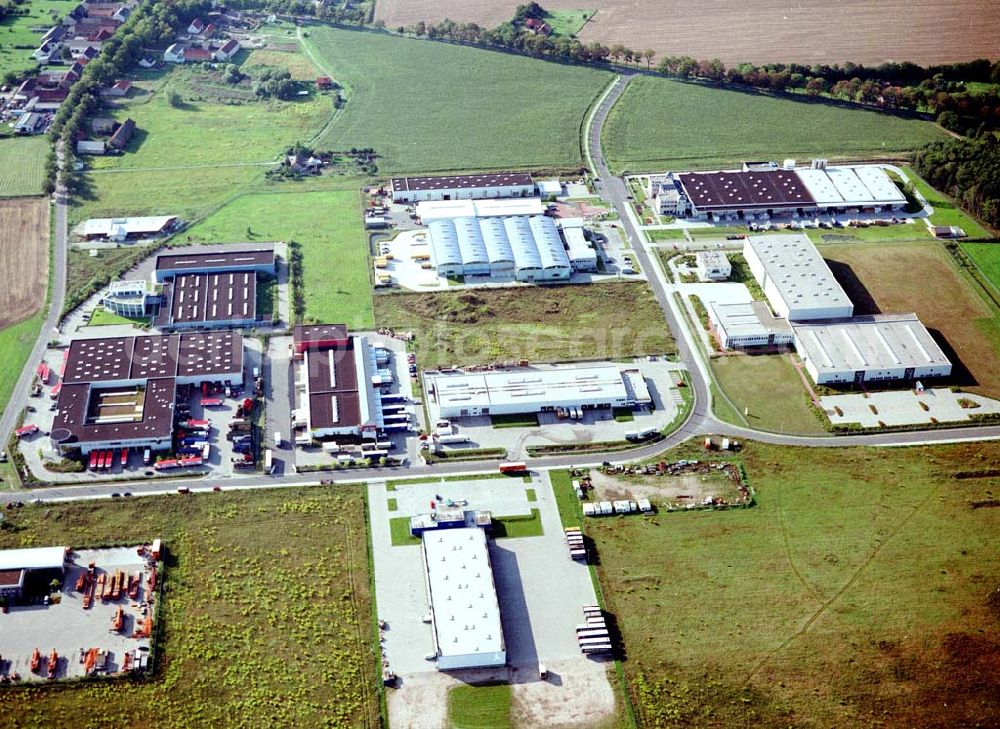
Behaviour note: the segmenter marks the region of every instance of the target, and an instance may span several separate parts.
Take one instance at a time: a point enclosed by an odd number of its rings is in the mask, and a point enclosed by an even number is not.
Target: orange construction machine
[[[54,648],[48,658],[47,667],[47,675],[50,680],[55,677],[58,667],[59,656]]]
[[[36,672],[39,670],[41,661],[41,656],[40,652],[38,648],[36,648],[33,653],[31,657],[30,664],[30,669],[32,672]]]
[[[115,632],[120,632],[122,628],[124,620],[124,612],[123,607],[119,606],[116,610],[112,622],[112,630]]]

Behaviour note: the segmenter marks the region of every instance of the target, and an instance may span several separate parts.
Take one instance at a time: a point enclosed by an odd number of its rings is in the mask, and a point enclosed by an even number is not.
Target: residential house
[[[95,58],[99,55],[100,51],[92,45],[87,45],[87,47],[80,53],[73,55],[74,62],[84,65],[94,58]]]
[[[143,68],[148,69],[155,67],[156,63],[155,59],[148,57],[144,57],[138,61],[138,65]]]
[[[174,43],[165,50],[163,57],[165,62],[170,63],[185,63],[185,53],[186,49],[181,43]]]
[[[126,119],[116,130],[108,142],[108,146],[120,151],[125,149],[135,133],[136,127],[135,122],[131,119]]]
[[[187,33],[193,35],[201,34],[206,27],[205,23],[199,18],[194,18],[187,29]]]
[[[214,54],[209,49],[198,47],[189,47],[184,50],[184,62],[188,63],[207,62],[212,60]]]
[[[63,17],[62,24],[71,29],[75,27],[77,23],[87,17],[87,7],[83,4],[77,4],[67,15]]]
[[[128,96],[132,85],[130,81],[122,79],[117,81],[110,87],[101,90],[100,95],[104,97],[119,98]]]
[[[213,51],[212,56],[216,61],[224,62],[230,60],[239,52],[240,48],[239,42],[233,39],[229,39],[224,44]]]

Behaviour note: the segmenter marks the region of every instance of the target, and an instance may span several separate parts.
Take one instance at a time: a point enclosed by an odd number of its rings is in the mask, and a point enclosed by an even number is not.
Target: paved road
[[[53,253],[54,276],[52,282],[50,305],[46,319],[42,326],[39,336],[12,392],[6,408],[0,417],[0,450],[4,450],[19,415],[28,401],[30,387],[36,368],[41,361],[52,332],[58,325],[65,299],[67,254],[67,210],[65,189],[60,185],[53,196],[55,201],[55,243]],[[57,158],[61,167],[63,161],[61,145],[57,150]]]

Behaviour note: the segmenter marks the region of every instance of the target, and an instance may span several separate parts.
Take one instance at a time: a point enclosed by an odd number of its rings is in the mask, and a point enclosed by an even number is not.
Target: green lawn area
[[[450,724],[453,729],[508,729],[511,725],[510,717],[511,703],[511,688],[509,684],[500,684],[484,685],[466,684],[450,688],[448,695],[448,713]]]
[[[390,523],[391,545],[397,546],[420,545],[421,539],[412,535],[410,528],[410,516],[402,516],[400,517],[390,517]]]
[[[654,517],[587,521],[601,559],[597,568],[606,606],[622,631],[627,661],[621,662],[640,726],[745,727],[996,726],[1000,720],[1000,683],[995,672],[986,677],[981,669],[1000,660],[997,558],[1000,539],[1000,508],[971,508],[971,502],[998,503],[993,478],[954,479],[955,471],[973,469],[985,474],[1000,467],[1000,443],[935,447],[872,449],[772,447],[749,442],[741,456],[757,497],[757,508],[714,512],[661,514]],[[693,444],[669,456],[703,458],[705,453]]]
[[[611,79],[607,71],[552,63],[490,51],[421,40],[314,26],[305,42],[329,74],[345,87],[347,105],[318,143],[325,148],[373,147],[380,156],[379,167],[382,172],[407,172],[511,168],[577,167],[581,164],[580,127],[587,109]]]
[[[975,263],[990,282],[1000,290],[1000,242],[992,242],[990,243],[962,243],[961,247]]]
[[[614,420],[621,423],[634,421],[634,415],[632,409],[627,407],[615,408],[613,411]]]
[[[685,240],[684,230],[680,229],[655,229],[645,231],[646,234],[650,241],[673,240]]]
[[[519,414],[503,414],[491,415],[490,418],[492,427],[497,428],[534,427],[538,427],[538,419],[536,414],[532,413]]]
[[[537,502],[537,495],[536,490],[532,488],[529,488],[525,490],[527,500],[530,502]]]
[[[108,247],[96,249],[99,255],[92,257],[87,249],[70,248],[67,255],[67,272],[66,301],[64,307],[64,313],[81,304],[84,300],[104,287],[114,278],[118,278],[140,260],[150,255],[153,245],[131,245],[113,248]]]
[[[102,307],[98,307],[94,311],[88,323],[88,326],[103,326],[107,325],[136,324],[144,325],[149,323],[149,317],[132,318],[119,315],[108,311]]]
[[[675,352],[675,347],[655,298],[646,283],[623,282],[534,288],[527,296],[525,289],[484,289],[425,293],[375,295],[376,321],[379,325],[416,333],[414,344],[419,362],[424,366],[482,364],[524,359],[535,362],[561,361],[579,359],[619,359],[634,356]]]
[[[5,410],[12,391],[29,356],[40,331],[46,312],[40,311],[30,318],[6,328],[0,331],[0,351],[3,355],[0,359],[0,414]],[[5,445],[0,443],[0,450],[5,450]]]
[[[517,538],[542,536],[544,532],[539,509],[531,509],[531,516],[493,516],[491,536],[498,538]]]
[[[569,471],[563,471],[551,470],[549,474],[557,507],[563,527],[582,527],[583,519],[582,509],[580,502],[573,489],[572,484],[573,478]]]
[[[834,229],[809,230],[807,235],[817,243],[845,243],[865,241],[931,241],[933,237],[922,220],[917,220],[913,223],[884,226],[873,226],[865,228],[857,228],[853,227]]]
[[[0,197],[9,197],[41,194],[44,180],[44,167],[49,145],[45,135],[27,137],[12,137],[0,139]]]
[[[168,553],[160,618],[164,621],[158,675],[146,681],[95,682],[56,687],[39,685],[0,692],[0,715],[9,717],[8,726],[60,726],[257,727],[378,726],[379,706],[375,683],[377,644],[373,642],[372,608],[363,488],[354,486],[143,498],[111,503],[84,502],[23,508],[6,516],[12,527],[0,531],[0,548],[52,545],[134,544],[160,536]]]
[[[285,102],[275,100],[228,104],[215,101],[192,101],[185,96],[192,83],[190,68],[176,68],[166,72],[135,74],[144,90],[114,112],[116,119],[133,118],[139,128],[125,155],[90,158],[85,189],[73,210],[72,220],[128,214],[176,214],[189,221],[203,217],[242,193],[278,184],[264,182],[264,173],[275,159],[294,142],[311,140],[333,113],[330,97],[312,95],[307,101]],[[170,92],[178,92],[184,101],[178,108],[167,101]]]
[[[247,59],[241,66],[241,70],[252,75],[257,67],[266,66],[287,68],[295,80],[314,81],[318,75],[322,75],[305,54],[266,49],[253,49]]]
[[[305,295],[305,317],[315,322],[344,323],[354,330],[373,327],[372,301],[370,292],[365,237],[361,219],[359,190],[342,190],[303,192],[293,191],[244,195],[234,200],[200,223],[184,233],[185,238],[212,243],[252,240],[260,241],[293,240],[302,245]]]
[[[574,37],[594,14],[597,10],[589,9],[556,9],[546,11],[544,19],[552,28],[553,34],[557,36]]]
[[[914,186],[934,208],[934,213],[931,217],[932,224],[944,226],[957,226],[962,228],[970,239],[988,239],[992,237],[986,229],[960,208],[947,196],[933,188],[921,178],[911,169],[907,167],[905,171],[909,180]]]
[[[709,169],[753,159],[771,159],[823,157],[833,160],[878,155],[896,155],[944,137],[944,133],[928,122],[900,118],[865,110],[842,108],[820,103],[809,103],[709,87],[660,78],[636,76],[612,111],[604,131],[605,151],[614,169],[635,171],[662,169]]]
[[[808,406],[805,387],[787,354],[777,355],[753,355],[720,357],[711,360],[711,369],[718,383],[740,411],[749,408],[747,419],[752,427],[776,432],[810,434],[826,433],[824,425]]]
[[[28,8],[28,14],[9,16],[0,21],[0,68],[4,72],[9,71],[19,71],[36,67],[37,63],[30,55],[37,47],[44,32],[72,10],[77,3],[73,0],[29,0],[16,8]],[[35,33],[32,28],[45,29]],[[14,46],[26,46],[21,49]]]

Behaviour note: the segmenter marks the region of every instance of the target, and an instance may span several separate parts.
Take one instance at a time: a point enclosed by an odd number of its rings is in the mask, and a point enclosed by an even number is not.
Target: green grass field
[[[5,410],[12,391],[31,352],[45,318],[46,311],[40,311],[30,318],[0,331],[0,350],[3,354],[0,358],[0,414]],[[4,445],[0,444],[0,450],[4,449]]]
[[[645,283],[623,282],[534,288],[528,295],[524,289],[489,289],[378,295],[374,296],[376,321],[379,325],[416,333],[415,349],[421,366],[481,364],[524,359],[537,362],[589,359],[616,359],[654,353],[661,354],[676,351],[654,296]]]
[[[97,326],[118,325],[144,325],[149,324],[149,317],[131,318],[127,317],[108,311],[102,307],[97,307],[91,316],[87,326],[93,327]]]
[[[574,37],[593,16],[596,10],[590,9],[555,9],[546,11],[544,19],[552,28],[553,34],[557,36]]]
[[[467,684],[453,687],[448,693],[448,713],[450,724],[453,729],[506,729],[510,727],[511,689],[510,684],[477,685]]]
[[[14,137],[0,139],[0,197],[11,197],[41,194],[44,180],[44,167],[49,146],[46,136]]]
[[[605,71],[556,64],[489,51],[420,40],[314,26],[305,42],[331,76],[346,87],[347,105],[320,141],[321,146],[336,149],[372,146],[381,157],[379,167],[382,172],[405,172],[513,168],[577,167],[581,164],[580,127],[587,109],[611,78]]]
[[[38,64],[30,55],[37,47],[44,32],[72,10],[76,4],[73,0],[29,0],[18,9],[27,7],[28,15],[9,16],[0,22],[0,70],[4,71],[17,71],[33,68]],[[38,33],[33,28],[42,29]]]
[[[598,570],[606,606],[624,635],[624,669],[640,726],[745,727],[996,726],[1000,720],[1000,682],[996,672],[982,670],[1000,662],[1000,578],[997,543],[1000,538],[1000,508],[972,508],[971,502],[998,503],[993,478],[954,479],[955,471],[1000,468],[1000,443],[914,449],[798,449],[748,444],[742,456],[759,506],[722,512],[660,514],[654,517],[586,521],[601,558]],[[706,457],[693,445],[671,457]]]
[[[293,240],[302,245],[305,298],[305,317],[316,322],[345,323],[352,329],[370,328],[374,323],[369,283],[366,244],[361,220],[359,191],[355,190],[320,191],[295,193],[294,187],[287,192],[245,195],[236,199],[183,234],[185,239],[215,243],[219,242]]]
[[[711,360],[711,369],[718,383],[741,413],[748,407],[749,413],[746,419],[752,427],[776,432],[810,434],[820,434],[826,432],[823,424],[808,406],[805,387],[787,354],[720,357]],[[740,418],[733,423],[741,426],[744,420]]]
[[[143,725],[167,727],[336,726],[378,726],[379,710],[374,682],[375,670],[364,497],[361,489],[348,487],[335,490],[319,488],[150,498],[99,505],[95,502],[31,507],[7,515],[13,527],[0,531],[0,547],[129,543],[161,537],[168,553],[161,617],[164,621],[160,673],[147,681],[81,684],[73,687],[38,686],[0,692],[0,713],[10,718],[8,726],[110,726]]]
[[[818,103],[806,103],[708,87],[660,78],[639,76],[633,80],[612,111],[604,130],[605,151],[613,169],[634,171],[662,169],[710,169],[747,160],[820,157],[834,159],[895,155],[944,137],[944,133],[928,122],[899,118],[870,111],[841,108]]]
[[[993,285],[1000,289],[1000,241],[990,243],[964,243],[960,246],[976,264]]]

